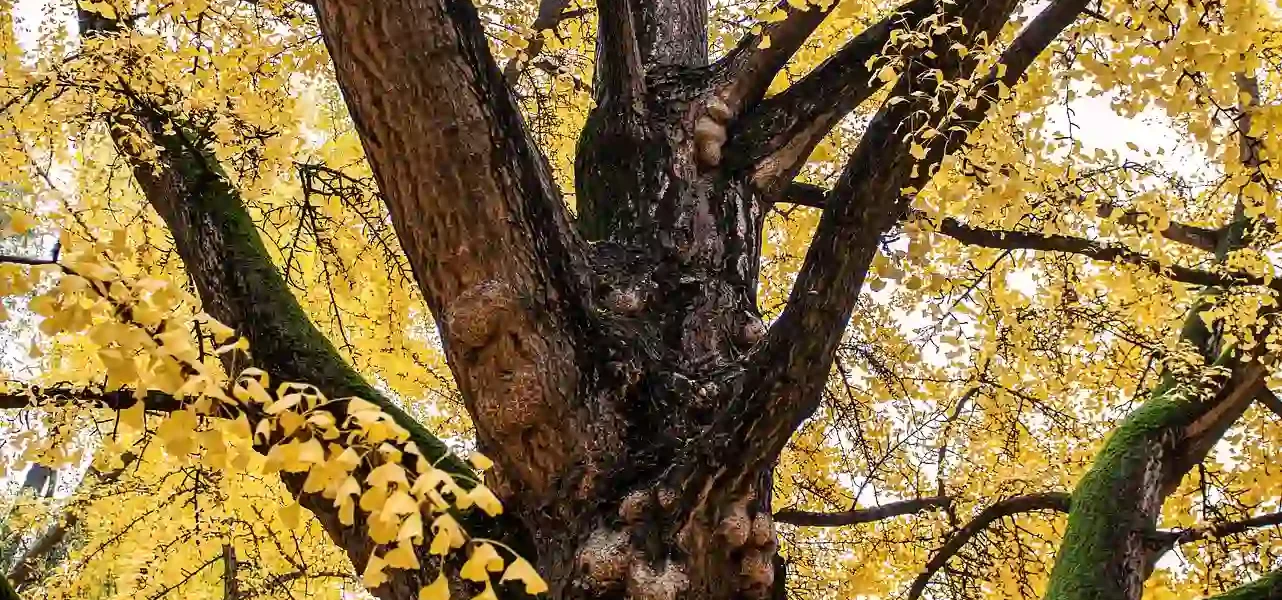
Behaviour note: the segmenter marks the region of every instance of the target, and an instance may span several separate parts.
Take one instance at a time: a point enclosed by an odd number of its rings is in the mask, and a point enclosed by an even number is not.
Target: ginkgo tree
[[[1271,459],[1282,447],[1282,403],[1270,391],[1277,351],[1277,139],[1280,13],[1268,2],[1105,0],[713,1],[229,0],[0,1],[0,172],[7,253],[0,260],[7,347],[5,467],[89,465],[69,500],[20,499],[9,585],[26,598],[333,597],[360,589],[385,600],[522,597],[643,600],[854,597],[1271,598],[1282,596],[1282,482]]]

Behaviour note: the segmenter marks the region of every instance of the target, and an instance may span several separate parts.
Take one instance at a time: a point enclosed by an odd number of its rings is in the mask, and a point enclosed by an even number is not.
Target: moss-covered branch
[[[1206,600],[1277,600],[1282,598],[1282,571],[1275,570],[1252,582],[1218,595],[1210,597]]]

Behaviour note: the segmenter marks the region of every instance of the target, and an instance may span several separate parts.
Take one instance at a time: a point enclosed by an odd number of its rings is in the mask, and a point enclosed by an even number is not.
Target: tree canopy
[[[489,598],[580,593],[554,551],[561,502],[586,506],[607,480],[621,489],[663,480],[653,502],[622,494],[609,524],[665,504],[664,492],[716,505],[717,534],[741,546],[744,597],[783,585],[789,598],[1137,598],[1276,598],[1282,591],[1282,402],[1274,396],[1279,255],[1278,126],[1282,113],[1282,12],[1261,0],[932,1],[562,1],[0,0],[0,159],[3,470],[14,492],[4,533],[7,576],[22,598],[341,598],[370,589],[384,598]],[[556,400],[630,389],[649,374],[624,372],[613,345],[587,352],[582,339],[616,336],[661,340],[695,358],[668,373],[652,409],[612,411]],[[658,201],[694,174],[725,171],[754,187],[743,216],[721,206],[684,213]],[[634,143],[645,113],[688,125],[664,179],[647,179],[652,145]],[[653,306],[729,306],[730,289],[746,289],[755,310],[597,327],[597,312],[631,317]],[[627,421],[657,446],[605,467],[587,447],[611,454],[610,419]],[[697,598],[665,571],[626,574],[629,598]],[[586,556],[625,543],[585,529],[573,565],[606,582]],[[58,468],[57,495],[18,485],[30,464]],[[617,283],[644,270],[663,300]],[[697,426],[658,424],[655,414],[688,410]],[[641,343],[636,364],[669,364],[663,351]],[[662,248],[654,266],[631,259],[636,248]],[[686,278],[726,283],[683,293]],[[648,391],[618,395],[644,405]]]

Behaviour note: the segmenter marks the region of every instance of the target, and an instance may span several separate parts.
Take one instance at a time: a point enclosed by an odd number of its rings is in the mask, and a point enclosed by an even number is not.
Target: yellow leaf
[[[448,514],[441,514],[433,521],[431,529],[435,535],[429,551],[438,555],[444,555],[452,548],[462,547],[466,542],[462,529],[455,519]]]
[[[483,471],[490,469],[493,465],[493,461],[483,454],[474,450],[469,456],[469,461],[476,469]]]
[[[397,539],[402,541],[411,540],[421,542],[423,535],[423,523],[421,513],[416,511],[409,514],[406,519],[401,525],[399,532],[397,534]]]
[[[138,401],[130,406],[120,411],[119,418],[120,424],[127,430],[138,432],[145,430],[145,413],[144,402]]]
[[[504,561],[493,546],[487,543],[480,543],[475,546],[471,555],[460,571],[460,575],[466,579],[479,582],[489,582],[489,572],[498,572],[503,570]]]
[[[381,510],[396,515],[404,515],[418,512],[418,504],[406,491],[397,491],[389,497]]]
[[[466,494],[471,500],[485,512],[491,516],[495,516],[501,514],[503,509],[501,504],[497,497],[485,485],[478,485]]]
[[[279,515],[283,523],[290,529],[298,529],[301,523],[301,506],[296,502],[291,502],[284,507],[279,511]]]
[[[438,574],[438,577],[429,585],[422,588],[419,593],[418,600],[449,600],[450,595],[449,590],[448,583],[443,574]]]
[[[383,571],[386,566],[386,562],[382,558],[372,554],[362,575],[362,581],[365,586],[371,590],[380,586],[387,581],[387,576]]]
[[[501,579],[502,583],[511,580],[521,581],[524,585],[527,594],[536,595],[548,591],[549,587],[543,579],[535,570],[531,564],[523,558],[518,557],[508,566]]]
[[[33,224],[33,219],[24,213],[16,212],[10,215],[9,228],[15,233],[21,235],[27,233],[31,228]]]
[[[883,82],[888,83],[894,80],[897,74],[891,65],[887,64],[880,69],[876,75],[879,80]]]
[[[407,488],[409,485],[405,469],[398,464],[387,462],[372,470],[365,480],[371,486],[382,488],[386,488],[392,483],[397,483]]]
[[[399,569],[411,569],[418,568],[420,564],[414,551],[413,545],[406,542],[402,542],[384,556],[384,558],[389,566]]]

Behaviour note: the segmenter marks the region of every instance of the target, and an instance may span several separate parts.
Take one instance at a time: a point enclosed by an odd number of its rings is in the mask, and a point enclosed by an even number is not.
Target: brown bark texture
[[[314,0],[315,11],[343,94],[414,277],[439,327],[449,364],[475,425],[480,448],[496,461],[492,483],[508,510],[504,518],[468,524],[530,557],[559,599],[718,600],[784,597],[785,585],[770,502],[771,467],[795,430],[816,410],[836,352],[882,238],[909,217],[911,194],[991,111],[999,88],[1016,87],[1027,69],[1087,6],[1086,0],[1052,0],[1006,46],[999,69],[980,72],[976,62],[948,48],[996,38],[1018,12],[1016,0],[910,0],[861,33],[785,92],[766,98],[766,87],[836,3],[799,9],[782,1],[790,17],[748,37],[718,61],[708,58],[707,0],[599,0],[595,105],[580,139],[576,167],[578,214],[571,216],[524,122],[509,81],[491,54],[471,0]],[[418,445],[439,457],[445,446],[371,387],[308,320],[269,258],[241,199],[208,151],[190,140],[161,107],[132,97],[129,123],[161,149],[161,165],[147,164],[120,146],[142,190],[173,232],[176,246],[209,313],[247,335],[258,365],[286,379],[312,382],[330,397],[358,395],[378,401],[412,432]],[[1121,488],[1149,519],[1170,478],[1198,456],[1208,427],[1214,436],[1255,393],[1254,371],[1234,376],[1244,387],[1137,438],[1123,461],[1144,474]],[[755,302],[764,214],[773,203],[788,201],[823,207],[820,224],[783,315],[767,328]],[[904,101],[880,106],[832,190],[798,187],[792,181],[820,138],[884,85]],[[886,85],[867,66],[899,28],[913,28],[927,18],[954,26],[914,52],[905,73]],[[301,495],[301,481],[286,480],[360,570],[375,550],[359,523],[345,528],[330,503]],[[1007,236],[951,224],[942,232],[973,244],[1083,253],[1110,251],[1069,239]],[[779,518],[803,525],[838,526],[950,506],[942,495],[875,510],[829,515],[785,513]],[[373,594],[386,600],[409,600],[434,577],[441,563],[424,554],[422,571],[399,571]],[[1019,510],[1068,509],[1069,497],[1053,495],[1004,502],[967,527],[979,528]],[[914,159],[902,131],[930,122],[951,133],[924,141],[925,159]],[[1135,597],[1130,579],[1062,597],[1104,599]],[[1123,538],[1105,561],[1132,576],[1135,551]],[[537,29],[554,25],[566,2],[546,2]],[[117,26],[86,14],[85,34],[111,34]],[[978,82],[972,91],[936,84],[964,78]],[[1201,247],[1220,233],[1204,231],[1194,236]],[[500,596],[521,597],[517,586],[501,586]],[[469,466],[454,460],[445,469],[464,474]],[[929,584],[929,573],[912,589],[915,597]],[[952,555],[941,551],[931,574]]]

